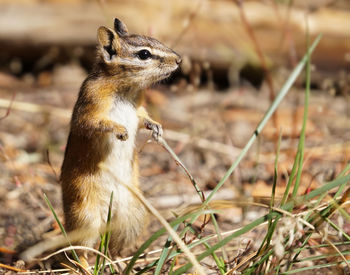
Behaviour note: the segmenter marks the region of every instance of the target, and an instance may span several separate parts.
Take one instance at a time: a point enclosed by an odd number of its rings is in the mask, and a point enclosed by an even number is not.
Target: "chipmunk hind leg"
[[[112,257],[118,256],[123,249],[131,246],[135,244],[137,239],[141,234],[144,228],[147,223],[147,211],[141,203],[137,202],[130,207],[129,211],[119,218],[114,219],[112,223],[111,230],[111,238],[109,244],[109,248],[111,252]]]
[[[103,222],[99,213],[93,205],[89,204],[84,207],[73,207],[66,215],[66,227],[70,241],[74,245],[89,247],[94,247],[100,237],[101,229]],[[88,251],[80,249],[75,251],[76,252],[83,267],[88,268]]]

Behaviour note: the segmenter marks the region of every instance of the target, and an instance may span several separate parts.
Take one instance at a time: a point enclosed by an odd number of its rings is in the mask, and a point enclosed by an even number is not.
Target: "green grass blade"
[[[349,222],[350,222],[350,214],[342,208],[339,208],[339,211],[342,216]]]
[[[108,256],[108,247],[111,236],[111,217],[112,213],[113,197],[113,190],[110,197],[110,199],[109,208],[108,208],[106,232],[103,234],[105,235],[103,244],[104,250],[104,255]],[[103,271],[105,267],[106,261],[106,260],[107,259],[103,258],[102,268],[101,270]],[[113,267],[111,264],[110,267],[113,274],[114,272]]]
[[[341,228],[336,224],[333,222],[328,218],[328,217],[324,219],[337,231],[341,233],[346,240],[350,241],[350,236]]]
[[[158,261],[154,275],[159,275],[163,266],[165,262],[168,257],[169,248],[171,244],[172,240],[172,238],[173,237],[169,236],[164,246],[161,254]],[[174,226],[174,230],[177,231],[179,224],[178,224]]]
[[[276,188],[278,177],[278,164],[280,149],[281,142],[282,136],[282,132],[280,132],[278,140],[277,148],[276,152],[276,156],[274,164],[274,176],[273,181],[272,192],[270,204],[270,208],[274,207],[275,201],[275,196]]]
[[[106,232],[103,232],[105,233],[101,235],[101,240],[100,242],[98,251],[104,253],[104,255],[108,256],[108,245],[110,238],[110,227],[112,208],[113,196],[113,192],[112,192],[110,197],[110,201],[108,210],[106,228]],[[100,265],[100,255],[97,255],[96,257],[93,274],[95,275],[99,274],[100,270],[104,271],[105,265],[105,257],[103,260],[102,265]],[[113,274],[114,271],[113,266],[109,265]]]
[[[215,229],[216,234],[217,234],[218,241],[221,241],[222,239],[221,231],[220,230],[219,226],[217,222],[214,214],[211,214],[211,218]],[[226,251],[225,250],[223,246],[222,248],[222,253],[224,261],[228,262],[228,259]],[[226,272],[225,270],[224,274]]]
[[[303,170],[304,150],[305,144],[306,128],[308,113],[310,92],[311,74],[310,66],[311,62],[311,53],[307,50],[306,77],[305,98],[304,105],[304,109],[302,127],[299,139],[298,150],[294,162],[291,174],[285,191],[283,197],[281,205],[283,205],[288,197],[290,188],[292,183],[296,172],[296,176],[294,186],[292,193],[292,199],[296,198],[299,189],[302,171]],[[290,268],[301,252],[306,244],[306,242],[304,242],[299,251],[293,258],[293,261],[290,262],[288,268]],[[307,31],[307,48],[309,48],[309,35]],[[307,241],[310,237],[311,233],[306,236]],[[322,200],[319,198],[318,203]]]
[[[302,251],[305,249],[306,249],[306,245],[307,245],[309,240],[311,237],[313,232],[311,232],[307,234],[304,238],[302,245],[298,248],[297,247],[296,253],[291,262],[288,264],[287,269],[288,270],[290,270],[295,262],[297,261],[297,259]]]
[[[100,256],[101,255],[97,254],[95,262],[93,274],[96,275],[99,273],[100,261]],[[103,236],[102,234],[101,239],[98,250],[100,252],[102,252],[103,246],[103,244],[104,240],[103,242],[104,234]]]
[[[340,196],[340,195],[344,189],[346,185],[345,183],[344,185],[340,186],[334,197],[335,198],[339,196]],[[347,165],[340,174],[339,176],[342,176],[346,174],[350,169],[350,163],[348,164]]]
[[[51,203],[45,193],[44,194],[44,198],[46,202],[54,216],[55,219],[59,226],[62,233],[66,239],[70,246],[72,246],[71,242],[69,240],[66,232],[55,211]],[[72,249],[72,254],[76,262],[77,261],[79,264],[80,262],[79,258],[74,249]]]
[[[322,220],[325,220],[329,222],[331,226],[340,232],[342,232],[343,236],[348,239],[349,236],[340,228],[339,228],[331,221],[328,218],[329,213],[331,208],[335,206],[333,205],[337,202],[333,202],[332,204],[315,216],[315,212],[309,212],[305,219],[309,222],[311,223],[315,223],[315,217],[318,218],[322,218]],[[309,232],[304,238],[304,240],[302,244],[299,248],[296,249],[295,254],[293,258],[290,262],[288,266],[288,270],[290,270],[294,262],[296,262],[301,252],[305,249],[309,239],[310,239],[313,232]],[[320,205],[319,204],[323,198],[327,195],[327,191],[326,193],[321,194],[317,201],[316,205]],[[348,181],[344,181],[339,187],[338,192],[341,187],[346,185]],[[346,173],[341,173],[342,176]],[[338,209],[341,210],[343,209]]]
[[[271,218],[269,218],[268,223],[268,227],[267,232],[258,250],[257,255],[259,256],[264,253],[269,246],[275,229],[279,219],[277,217],[273,222]],[[282,137],[282,133],[280,131],[277,147],[276,156],[274,166],[274,176],[272,190],[272,194],[270,203],[270,212],[273,210],[271,210],[274,206],[275,198],[275,192],[277,183],[278,175],[278,162],[280,149],[280,145]]]
[[[281,208],[285,210],[290,211],[295,205],[299,205],[304,204],[309,200],[317,196],[325,194],[327,192],[332,189],[340,186],[340,185],[348,183],[350,180],[350,174],[336,179],[330,182],[326,183],[320,187],[314,190],[313,190],[307,194],[296,198],[291,200],[288,202],[282,207]]]
[[[311,54],[308,50],[307,53],[306,74],[305,100],[304,105],[304,111],[303,118],[302,127],[299,140],[298,150],[299,152],[298,169],[294,186],[292,194],[292,196],[294,199],[297,195],[300,183],[303,166],[304,152],[305,138],[307,119],[308,115],[309,101],[310,94],[311,76],[311,68],[310,70],[311,64]],[[306,37],[307,45],[307,50],[309,47],[309,34],[307,30],[307,39]]]
[[[257,127],[254,133],[249,140],[239,155],[236,160],[228,170],[224,176],[209,195],[206,199],[204,203],[206,206],[210,202],[215,194],[229,177],[236,168],[248,151],[254,142],[257,137],[260,133],[279,105],[282,100],[288,92],[305,65],[308,59],[309,54],[311,54],[321,39],[321,35],[318,35],[314,42],[308,50],[308,52],[299,63],[295,68],[280,91],[260,122]]]
[[[307,249],[314,249],[326,247],[330,247],[330,245],[326,243],[322,244],[321,244],[309,246],[304,247]],[[347,241],[343,242],[337,242],[333,243],[333,245],[338,246],[343,246],[350,245],[350,241]],[[295,248],[293,252],[299,251],[298,250],[298,248]]]
[[[281,201],[281,205],[284,205],[286,202],[288,198],[290,188],[291,188],[293,181],[297,172],[297,169],[300,157],[300,154],[299,149],[294,160],[294,162],[292,168],[291,173],[289,176],[289,177],[286,188],[284,192],[284,193],[283,197]]]
[[[280,148],[281,141],[282,137],[282,133],[280,133],[278,142],[277,146],[277,150],[276,155],[274,166],[274,176],[272,190],[272,194],[270,204],[270,208],[271,210],[274,206],[275,198],[275,192],[277,183],[278,175],[278,163]],[[270,218],[269,222],[268,231],[266,237],[266,247],[268,248],[270,244],[274,230],[275,230],[278,220],[278,218],[276,218],[273,222]]]
[[[266,253],[262,255],[261,259],[252,266],[251,266],[245,270],[244,270],[243,274],[247,275],[254,274],[259,274],[262,272],[259,272],[255,269],[262,267],[264,262],[268,260],[269,257],[273,254],[273,250],[271,249],[266,252]]]
[[[220,273],[223,275],[226,273],[224,261],[215,254],[215,252],[212,252],[211,254],[218,268]],[[212,247],[206,242],[205,241],[204,246],[208,249],[209,249]]]
[[[296,269],[280,273],[281,275],[284,274],[290,274],[299,273],[304,271],[318,269],[330,267],[339,265],[340,264],[344,262],[336,262],[334,263],[329,263],[325,264],[315,265],[310,266]],[[348,262],[350,263],[350,259]]]
[[[337,253],[333,253],[331,254],[325,254],[319,255],[308,257],[303,258],[298,262],[304,262],[318,260],[325,259],[331,257],[336,257],[340,255]],[[344,256],[346,255],[350,255],[350,251],[341,251],[341,252]]]

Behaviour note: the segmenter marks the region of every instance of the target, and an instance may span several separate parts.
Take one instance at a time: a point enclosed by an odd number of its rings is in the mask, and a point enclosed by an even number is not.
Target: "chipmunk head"
[[[172,50],[153,38],[141,35],[129,34],[125,24],[115,17],[114,24],[114,30],[106,27],[100,27],[98,30],[99,52],[99,64],[102,65],[104,72],[111,76],[115,76],[125,83],[142,88],[159,81],[169,76],[179,65],[181,61],[181,57]]]

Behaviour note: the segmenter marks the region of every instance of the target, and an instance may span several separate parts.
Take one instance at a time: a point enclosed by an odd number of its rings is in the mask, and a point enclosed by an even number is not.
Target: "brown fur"
[[[66,227],[67,231],[83,230],[79,244],[90,246],[94,245],[105,225],[110,194],[109,189],[114,192],[114,198],[110,247],[115,256],[125,246],[133,243],[142,230],[145,222],[146,211],[143,206],[131,192],[120,186],[127,185],[133,188],[139,189],[137,154],[135,150],[129,160],[114,158],[119,155],[115,148],[123,148],[130,137],[127,129],[129,125],[122,125],[114,120],[113,113],[119,114],[115,108],[121,106],[131,110],[135,109],[140,125],[152,130],[161,133],[161,125],[150,118],[146,110],[141,106],[143,95],[143,89],[149,85],[167,76],[177,67],[181,60],[178,55],[155,39],[143,36],[128,34],[125,25],[116,19],[115,30],[104,27],[100,27],[98,31],[99,46],[96,64],[94,70],[83,83],[72,116],[71,127],[62,168],[61,177],[64,210]],[[117,166],[122,164],[127,166],[131,162],[131,175],[126,174],[125,178],[130,178],[130,182],[124,182],[112,181],[108,173],[119,170]],[[152,58],[144,61],[138,57],[138,51],[144,46],[151,51],[155,48]],[[104,164],[110,171],[103,169]],[[128,202],[126,206],[122,203]]]

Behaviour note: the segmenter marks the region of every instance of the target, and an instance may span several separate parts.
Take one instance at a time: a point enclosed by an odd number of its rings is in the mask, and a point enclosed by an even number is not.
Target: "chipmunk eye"
[[[152,57],[152,55],[148,50],[144,49],[142,51],[141,49],[138,53],[137,51],[137,55],[141,60],[145,60]]]

